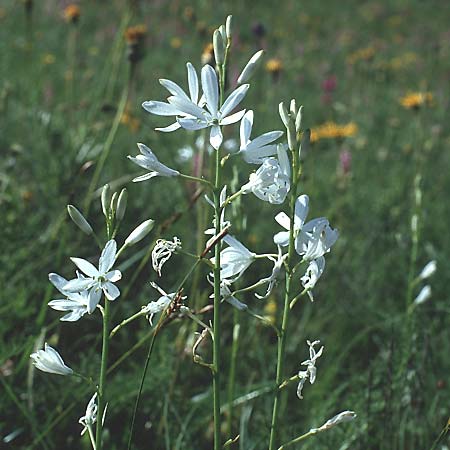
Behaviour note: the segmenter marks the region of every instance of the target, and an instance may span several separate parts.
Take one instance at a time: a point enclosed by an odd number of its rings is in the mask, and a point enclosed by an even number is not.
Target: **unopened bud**
[[[151,219],[148,219],[137,227],[134,231],[132,231],[125,241],[125,245],[130,246],[131,246],[137,243],[141,240],[153,229],[155,221]]]
[[[259,51],[253,55],[244,68],[239,76],[238,81],[237,79],[238,84],[242,84],[245,83],[252,77],[256,70],[259,66],[262,59],[263,53],[264,55],[264,50]]]
[[[297,133],[299,133],[301,129],[302,117],[303,106],[300,106],[300,107],[296,115],[295,122],[295,128]]]
[[[432,293],[431,288],[429,285],[427,285],[423,287],[417,296],[414,300],[414,304],[417,305],[423,304],[425,302],[430,298]]]
[[[110,203],[110,211],[114,212],[112,213],[114,214],[116,208],[118,193],[116,192],[115,191],[112,195]]]
[[[108,218],[109,213],[110,199],[111,197],[110,188],[109,184],[105,184],[102,190],[101,196],[101,200],[102,210],[105,217]]]
[[[295,128],[292,122],[289,122],[287,128],[287,136],[288,146],[291,151],[294,151],[296,148],[297,142]]]
[[[77,208],[72,205],[67,205],[67,210],[69,215],[72,220],[82,231],[88,235],[92,234],[93,230],[91,226],[87,221],[80,211]]]
[[[231,36],[232,28],[232,15],[228,15],[226,19],[225,30],[226,28],[226,38],[229,40],[231,40],[232,34]]]
[[[127,205],[127,201],[128,193],[126,188],[123,188],[120,193],[119,197],[118,197],[116,213],[116,219],[118,222],[122,221],[123,217],[124,217]]]
[[[218,65],[222,65],[224,61],[225,53],[225,47],[222,34],[219,30],[215,30],[213,36],[213,40],[214,54],[217,66]]]
[[[291,99],[290,106],[290,113],[293,118],[296,115],[297,111],[296,105],[296,101],[295,99]]]
[[[279,105],[279,113],[280,117],[284,124],[287,129],[288,129],[290,121],[291,121],[289,115],[289,114],[283,102],[282,101]]]
[[[419,275],[419,279],[423,280],[428,278],[432,276],[436,271],[437,266],[435,260],[432,260],[424,266],[424,267]]]
[[[302,153],[306,154],[309,150],[310,144],[311,131],[312,130],[308,129],[303,132],[301,140],[301,143],[299,147],[299,160],[301,157]]]

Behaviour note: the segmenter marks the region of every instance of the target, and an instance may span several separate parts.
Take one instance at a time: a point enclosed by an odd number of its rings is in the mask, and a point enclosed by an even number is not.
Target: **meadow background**
[[[135,142],[145,142],[169,166],[194,174],[199,164],[195,135],[180,131],[166,136],[152,130],[168,122],[146,113],[140,106],[144,100],[165,98],[165,91],[156,81],[164,76],[185,86],[185,61],[191,61],[198,68],[207,60],[211,31],[233,13],[235,34],[229,73],[232,83],[251,54],[264,47],[266,58],[252,84],[244,105],[255,110],[255,134],[283,127],[277,113],[278,103],[294,98],[305,107],[304,124],[313,130],[313,145],[305,157],[301,189],[311,197],[311,216],[326,216],[341,235],[327,261],[327,270],[315,290],[316,303],[303,302],[295,311],[288,345],[287,373],[295,374],[306,355],[305,339],[320,339],[325,346],[315,385],[305,387],[304,400],[297,400],[294,386],[285,395],[282,434],[287,441],[345,409],[357,411],[358,419],[304,443],[299,449],[430,449],[450,417],[450,312],[449,299],[450,141],[449,124],[450,44],[450,7],[443,1],[244,1],[80,1],[78,19],[67,15],[68,2],[50,0],[28,1],[2,0],[0,8],[0,449],[86,449],[90,446],[78,423],[89,396],[83,383],[34,371],[28,355],[45,339],[58,347],[68,364],[92,375],[97,371],[101,341],[100,318],[93,316],[70,325],[59,322],[60,315],[46,306],[56,293],[46,277],[53,270],[68,277],[73,272],[68,256],[90,257],[98,252],[93,243],[76,228],[64,209],[69,202],[88,212],[88,219],[100,233],[104,224],[97,190],[108,181],[115,190],[125,186],[129,191],[128,209],[119,239],[124,239],[134,226],[151,216],[158,223],[154,231],[122,265],[121,297],[114,305],[114,323],[122,320],[156,297],[148,282],[157,278],[148,259],[155,238],[179,236],[187,250],[201,248],[201,236],[194,224],[208,223],[210,211],[192,183],[176,183],[169,178],[133,185],[136,168],[125,157],[136,152]],[[183,320],[171,322],[158,339],[139,410],[134,449],[211,449],[212,434],[210,374],[192,361],[188,348],[194,329]],[[276,346],[273,332],[247,317],[242,317],[235,398],[240,398],[231,421],[232,432],[242,436],[232,449],[265,449],[271,414],[271,398],[264,391],[274,380]],[[129,422],[147,350],[150,327],[144,319],[121,331],[111,345],[111,363],[139,341],[140,345],[110,374],[107,449],[125,449]],[[238,207],[244,220],[236,225],[243,242],[254,251],[265,251],[277,227],[273,217],[280,210],[246,195]],[[429,281],[433,296],[413,312],[412,327],[407,327],[408,281],[430,260],[437,260],[437,272]],[[162,283],[170,292],[191,264],[177,255],[167,265]],[[254,309],[276,321],[282,304],[277,290],[266,302],[243,296]],[[207,303],[210,288],[204,279],[205,271],[192,280],[187,292],[199,305]],[[412,255],[411,216],[418,213],[420,230],[416,256]],[[233,310],[224,311],[224,342],[232,340]],[[399,376],[405,348],[409,349],[406,379]],[[416,205],[414,184],[420,175],[421,205]],[[450,441],[444,435],[434,448],[447,449]],[[248,166],[238,170],[240,184],[247,180]],[[249,270],[249,279],[262,276]],[[241,397],[255,391],[255,399]]]

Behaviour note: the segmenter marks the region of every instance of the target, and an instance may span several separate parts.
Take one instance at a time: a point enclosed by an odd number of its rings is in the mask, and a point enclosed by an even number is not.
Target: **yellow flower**
[[[129,45],[133,45],[138,44],[142,42],[147,32],[147,28],[144,24],[140,24],[135,26],[129,27],[126,29],[124,34],[126,40]]]
[[[277,58],[270,58],[266,63],[265,67],[268,72],[274,74],[279,74],[282,70],[283,68],[283,64],[281,60]]]
[[[433,102],[433,97],[432,93],[428,92],[411,92],[399,99],[400,104],[406,109],[417,109],[424,105],[429,105]]]
[[[69,23],[77,23],[81,14],[79,6],[75,4],[69,4],[64,10],[63,15],[64,19]]]
[[[54,63],[56,59],[54,55],[49,53],[43,55],[42,59],[42,63],[45,65],[50,65]]]
[[[175,49],[179,49],[181,47],[182,43],[181,39],[178,37],[173,37],[170,41],[170,46]]]
[[[328,121],[321,125],[311,129],[311,142],[316,142],[322,139],[342,139],[347,137],[351,137],[355,136],[358,131],[358,126],[353,121],[343,125],[339,125],[332,121]]]
[[[271,322],[273,324],[275,323],[276,319],[277,306],[276,301],[272,298],[270,298],[266,303],[264,309],[265,318]]]

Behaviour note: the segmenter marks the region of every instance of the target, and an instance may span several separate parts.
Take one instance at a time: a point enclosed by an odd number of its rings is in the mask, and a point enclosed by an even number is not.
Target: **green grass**
[[[255,134],[283,127],[277,113],[278,102],[295,98],[305,107],[305,127],[315,127],[331,119],[340,125],[353,121],[359,127],[356,136],[342,140],[324,139],[314,143],[305,159],[301,190],[311,198],[311,216],[326,216],[341,234],[327,261],[326,273],[315,290],[316,303],[300,302],[291,321],[286,372],[294,375],[307,355],[305,340],[320,338],[325,346],[315,385],[306,385],[302,402],[295,397],[295,388],[287,388],[283,406],[282,435],[285,442],[321,424],[340,410],[354,409],[359,419],[304,443],[303,449],[430,449],[450,415],[448,382],[450,345],[448,273],[450,202],[450,136],[448,127],[450,56],[450,9],[440,1],[318,2],[192,2],[194,18],[187,18],[184,2],[139,2],[128,17],[127,2],[81,2],[80,24],[73,26],[62,21],[62,6],[57,1],[35,1],[31,22],[27,23],[22,2],[5,0],[0,7],[0,369],[0,436],[17,435],[10,443],[1,442],[1,449],[89,449],[87,437],[79,438],[79,420],[92,393],[83,384],[30,370],[29,353],[44,339],[58,347],[68,364],[95,377],[100,359],[101,323],[96,315],[70,325],[59,322],[59,314],[45,306],[56,294],[46,277],[51,270],[70,277],[73,268],[68,256],[94,257],[98,249],[69,220],[64,207],[69,203],[83,207],[102,147],[108,138],[128,75],[124,26],[144,23],[148,26],[144,59],[138,63],[129,94],[128,113],[140,123],[137,131],[120,123],[96,188],[109,181],[116,189],[127,186],[130,204],[118,240],[123,240],[135,225],[150,217],[161,224],[176,213],[186,211],[162,236],[179,236],[187,250],[195,251],[198,236],[193,224],[211,211],[201,199],[189,210],[194,187],[165,178],[134,186],[130,181],[137,172],[125,155],[137,153],[135,142],[145,142],[167,165],[192,173],[191,162],[179,162],[177,149],[194,144],[196,136],[179,131],[166,136],[152,130],[168,121],[148,114],[139,105],[145,100],[165,98],[157,79],[162,77],[186,84],[185,62],[189,60],[199,69],[202,50],[209,41],[210,31],[232,13],[238,35],[232,54],[230,77],[235,78],[252,53],[262,47],[284,67],[277,82],[262,68],[252,83],[244,105],[255,110]],[[195,364],[185,349],[194,329],[187,321],[176,320],[158,337],[137,418],[134,449],[212,449],[212,397],[209,371]],[[409,382],[396,379],[402,359],[411,239],[410,222],[414,204],[414,177],[422,174],[421,236],[415,274],[431,259],[437,259],[438,271],[430,281],[434,293],[429,302],[417,309],[408,366]],[[276,343],[273,333],[249,317],[242,317],[236,397],[266,387],[275,379]],[[107,449],[125,449],[131,415],[147,350],[148,340],[110,376]],[[236,407],[233,434],[241,433],[241,441],[231,447],[246,450],[267,448],[272,398],[267,393]],[[132,286],[128,284],[152,240],[161,237],[154,234],[139,246],[140,258],[128,261],[120,287],[125,294],[113,306],[113,323],[129,316],[156,296],[147,281],[157,279],[148,262],[138,274]],[[236,224],[241,239],[254,251],[268,251],[272,234],[278,230],[273,217],[280,209],[257,201],[249,194],[238,207],[247,220]],[[121,331],[111,343],[112,362],[151,331],[144,319]],[[168,291],[178,284],[191,262],[177,255],[164,267],[162,286]],[[405,110],[398,101],[409,91],[430,91],[433,103],[418,110]],[[88,218],[96,230],[102,230],[103,220],[97,191]],[[351,174],[343,179],[338,170],[341,150],[352,152]],[[202,271],[196,291],[187,293],[205,303],[210,292]],[[224,343],[231,344],[233,313],[224,307]],[[335,75],[337,87],[326,101],[321,82]],[[356,50],[372,47],[372,58],[349,62]],[[242,298],[258,311],[264,311],[264,304],[250,296]],[[251,31],[257,22],[263,24],[267,33],[260,39]],[[245,182],[249,168],[239,164],[239,184]],[[247,280],[257,280],[265,268],[249,270]],[[281,314],[281,288],[272,296]],[[181,39],[181,48],[171,47],[172,38]]]

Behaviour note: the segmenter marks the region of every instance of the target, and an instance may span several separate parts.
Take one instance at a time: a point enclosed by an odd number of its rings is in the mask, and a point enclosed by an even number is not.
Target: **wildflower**
[[[77,208],[72,205],[67,205],[67,210],[69,215],[72,220],[85,234],[90,235],[94,232],[91,226],[87,221],[83,215]]]
[[[220,295],[223,301],[225,301],[240,311],[248,310],[248,306],[244,303],[238,300],[232,293],[230,289],[230,281],[226,280],[222,280],[220,286]],[[214,293],[210,294],[210,298],[214,298]],[[210,279],[210,284],[214,284],[213,283]]]
[[[231,111],[238,106],[245,96],[249,88],[248,84],[241,85],[231,93],[219,109],[219,89],[217,75],[214,69],[209,65],[205,65],[202,69],[201,76],[202,86],[206,103],[206,110],[201,108],[190,100],[176,95],[168,98],[168,102],[184,114],[184,117],[178,117],[177,120],[182,127],[189,130],[197,130],[211,127],[210,138],[210,143],[214,149],[218,149],[222,145],[223,138],[221,126],[229,125],[239,121],[244,116],[245,109],[230,115]]]
[[[141,42],[144,38],[147,32],[147,28],[144,24],[141,24],[133,26],[127,28],[124,33],[125,38],[128,44],[132,45],[133,44],[137,44]]]
[[[268,258],[275,263],[274,264],[271,275],[269,277],[261,279],[258,284],[263,284],[267,283],[267,288],[266,293],[262,296],[256,293],[255,292],[255,296],[259,299],[264,299],[268,297],[271,293],[274,287],[280,276],[281,270],[284,262],[288,255],[287,254],[283,255],[282,250],[280,246],[278,246],[278,255],[277,259],[270,257]]]
[[[63,16],[66,22],[70,23],[75,24],[79,21],[80,14],[81,14],[79,6],[75,4],[70,4],[64,9]]]
[[[433,97],[432,93],[428,92],[414,92],[410,93],[399,99],[399,101],[402,106],[407,109],[418,109],[425,105],[429,105],[433,102]]]
[[[318,340],[311,342],[307,339],[307,343],[309,347],[310,359],[304,361],[300,364],[307,366],[306,371],[298,371],[299,382],[297,390],[297,395],[299,399],[303,399],[302,392],[303,387],[307,379],[309,379],[310,384],[314,384],[316,377],[316,372],[317,370],[315,366],[317,360],[322,354],[324,347],[322,346],[317,353],[313,347],[321,342]]]
[[[330,121],[311,129],[311,142],[316,142],[321,139],[341,139],[355,136],[358,131],[358,127],[353,121],[343,125],[339,125],[334,122]]]
[[[208,43],[204,48],[202,53],[201,56],[201,61],[202,65],[211,64],[214,62],[214,47],[212,43]]]
[[[159,312],[166,310],[174,298],[176,297],[177,293],[172,293],[168,294],[160,287],[154,282],[150,282],[151,286],[158,291],[161,295],[157,301],[149,302],[146,306],[142,308],[142,312],[147,315],[149,321],[152,326],[152,320],[154,315]],[[187,297],[182,297],[183,301]]]
[[[181,241],[177,237],[173,237],[173,242],[163,239],[158,239],[152,251],[152,266],[155,271],[161,276],[161,270],[163,266],[170,258],[175,251],[179,248],[181,248]]]
[[[436,271],[437,266],[435,260],[431,261],[425,265],[418,277],[421,281],[422,280],[426,279],[432,276]]]
[[[242,153],[244,158],[247,163],[256,164],[262,164],[265,158],[275,155],[277,152],[277,145],[272,143],[283,135],[283,131],[273,131],[265,133],[258,137],[250,141],[251,130],[252,132],[254,114],[252,110],[246,112],[241,121],[240,128],[240,146],[239,153]]]
[[[135,182],[139,182],[147,180],[152,178],[156,176],[163,176],[170,177],[179,175],[179,172],[175,170],[168,167],[160,162],[154,154],[151,149],[141,143],[137,144],[141,154],[136,156],[137,157],[128,156],[129,159],[136,164],[150,171],[150,172],[135,178],[131,181]]]
[[[250,251],[234,237],[230,235],[223,237],[223,241],[230,247],[228,247],[221,251],[221,269],[220,276],[221,280],[228,279],[229,282],[235,282],[252,263],[255,260],[256,254]],[[214,257],[210,261],[214,263]]]
[[[310,291],[314,288],[318,280],[322,274],[324,270],[325,266],[325,259],[322,255],[316,259],[310,261],[305,273],[301,279],[302,284],[306,290]]]
[[[140,224],[139,226],[134,229],[126,239],[125,241],[125,245],[130,246],[134,245],[143,239],[153,228],[155,223],[153,219],[148,219]]]
[[[120,291],[113,283],[121,280],[121,272],[118,270],[110,270],[114,264],[117,250],[117,245],[115,240],[109,240],[105,246],[100,256],[98,269],[92,264],[84,259],[71,257],[72,262],[87,276],[71,280],[62,288],[69,292],[79,292],[85,290],[89,290],[88,305],[88,312],[92,313],[100,301],[102,290],[107,299],[112,301],[120,296]]]
[[[73,375],[73,370],[65,364],[62,358],[57,351],[50,346],[45,342],[44,350],[40,350],[30,355],[30,357],[35,367],[40,370],[45,372],[62,375]]]
[[[198,77],[194,67],[189,61],[186,65],[188,77],[189,97],[186,93],[179,85],[169,80],[163,79],[159,80],[160,84],[164,87],[174,96],[178,96],[199,106],[204,100],[202,97],[199,102],[199,86]],[[145,110],[152,114],[164,116],[183,116],[183,113],[170,104],[164,102],[154,101],[145,101],[142,105]],[[177,122],[176,122],[166,127],[160,128],[156,128],[157,131],[168,132],[174,131],[180,128],[182,126]]]
[[[277,81],[283,69],[283,64],[281,60],[277,58],[270,58],[266,63],[265,67],[267,72],[268,72],[272,75],[273,81]]]
[[[86,414],[79,419],[79,423],[84,426],[81,432],[81,436],[91,427],[96,423],[97,417],[97,391],[91,398],[86,408]]]
[[[415,299],[413,303],[416,305],[419,305],[424,303],[431,297],[432,293],[431,287],[429,285],[425,285],[421,290]]]
[[[350,421],[354,420],[357,416],[355,412],[347,410],[336,415],[323,424],[320,428],[312,428],[309,432],[310,434],[314,434],[328,430],[341,423]]]
[[[240,84],[244,83],[250,80],[256,70],[259,66],[261,62],[262,57],[264,53],[264,50],[259,50],[258,52],[253,55],[244,68],[238,78],[237,83]]]
[[[61,299],[56,299],[49,302],[48,305],[52,308],[58,311],[71,311],[62,317],[59,321],[71,321],[71,322],[79,320],[82,316],[88,312],[89,291],[85,290],[80,292],[70,292],[64,289],[64,287],[68,282],[65,278],[55,273],[49,273],[49,281],[57,288],[59,292],[67,298]]]
[[[272,204],[279,204],[283,203],[290,189],[290,163],[284,146],[278,145],[278,160],[275,158],[267,158],[255,173],[250,174],[249,182],[241,188],[243,195],[251,192],[263,201],[267,201]]]

